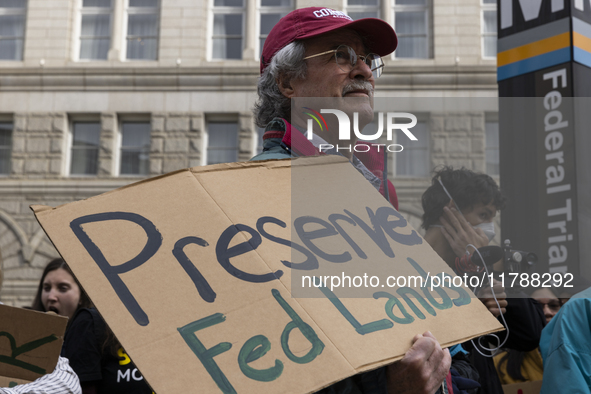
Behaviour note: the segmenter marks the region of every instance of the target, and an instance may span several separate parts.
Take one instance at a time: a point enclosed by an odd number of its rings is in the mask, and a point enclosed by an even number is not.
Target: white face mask
[[[495,236],[496,235],[494,223],[492,222],[484,222],[472,227],[476,229],[476,228],[480,228],[485,234],[488,238],[489,242],[493,241],[492,240]]]
[[[479,228],[485,233],[490,243],[496,234],[495,227],[493,222],[484,222],[472,227],[475,228]],[[459,208],[455,201],[443,184],[440,178],[438,180],[448,197],[453,201],[456,208],[461,215],[465,218],[462,212]],[[432,227],[442,227],[444,226],[438,225],[432,225]]]

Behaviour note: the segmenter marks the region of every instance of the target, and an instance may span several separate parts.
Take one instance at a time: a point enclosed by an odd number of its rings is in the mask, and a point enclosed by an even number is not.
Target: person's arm
[[[43,376],[33,382],[16,386],[12,388],[0,388],[0,394],[82,394],[80,383],[78,377],[71,368],[66,358],[60,357],[57,365],[53,372]]]

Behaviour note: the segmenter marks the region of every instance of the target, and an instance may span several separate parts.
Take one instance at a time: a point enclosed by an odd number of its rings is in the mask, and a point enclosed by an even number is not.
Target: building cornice
[[[258,68],[246,67],[143,68],[88,67],[84,68],[71,67],[51,68],[24,68],[0,68],[0,92],[19,91],[133,91],[255,91],[258,77]],[[496,67],[489,65],[459,66],[401,66],[388,67],[377,83],[377,88],[381,90],[429,90],[450,89],[455,90],[496,89]]]

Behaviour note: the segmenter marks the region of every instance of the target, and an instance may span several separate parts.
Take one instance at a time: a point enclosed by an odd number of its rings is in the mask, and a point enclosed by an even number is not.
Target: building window
[[[80,38],[80,44],[79,59],[84,60],[107,60],[111,41],[111,30],[112,0],[82,0]]]
[[[499,153],[499,125],[498,121],[488,121],[488,119],[485,123],[485,149],[486,167],[486,171],[488,175],[499,175],[500,173],[499,162],[500,164]]]
[[[403,150],[392,154],[393,156],[391,161],[393,168],[392,173],[396,176],[421,177],[428,177],[430,172],[429,137],[426,122],[419,120],[416,125],[411,130],[413,134],[417,139],[416,141],[410,140],[402,131],[397,130],[394,135],[395,141],[392,142],[403,146]]]
[[[19,61],[23,59],[23,53],[25,26],[25,17],[27,2],[26,0],[0,0],[0,60],[14,60]]]
[[[380,0],[347,0],[346,12],[351,18],[355,20],[363,18],[380,18]]]
[[[265,40],[271,30],[279,21],[283,17],[294,9],[292,0],[260,0],[260,17],[259,40],[259,56],[261,55]]]
[[[99,122],[74,122],[72,126],[72,139],[71,158],[70,175],[96,175],[98,172],[98,159],[100,135],[101,126]]]
[[[123,122],[121,125],[121,144],[120,167],[120,175],[149,175],[149,169],[150,137],[151,128],[149,122]]]
[[[398,39],[398,46],[395,52],[396,58],[431,58],[430,15],[430,0],[394,0],[393,15],[394,26]]]
[[[129,5],[127,11],[127,15],[126,58],[129,60],[157,60],[158,52],[159,14],[159,0],[129,0]]]
[[[481,25],[482,35],[482,56],[485,58],[495,58],[497,53],[497,11],[496,0],[482,0],[482,21]]]
[[[8,122],[0,122],[0,174],[5,175],[10,174],[11,170],[11,162],[12,140],[12,136],[13,124]]]
[[[212,59],[242,59],[244,29],[243,22],[243,16],[245,13],[244,0],[214,0],[213,17],[212,54]]]
[[[239,148],[238,133],[238,122],[208,122],[207,127],[208,135],[207,158],[207,164],[213,164],[238,161],[238,152]]]

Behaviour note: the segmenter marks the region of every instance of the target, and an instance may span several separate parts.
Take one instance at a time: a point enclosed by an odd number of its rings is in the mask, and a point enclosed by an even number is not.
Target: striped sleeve
[[[43,376],[33,382],[16,386],[12,388],[0,388],[0,394],[82,394],[80,383],[78,377],[74,372],[70,366],[67,358],[60,357],[55,369],[52,373]]]

